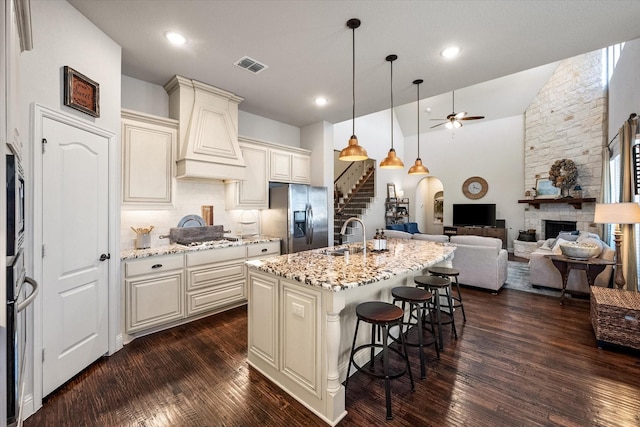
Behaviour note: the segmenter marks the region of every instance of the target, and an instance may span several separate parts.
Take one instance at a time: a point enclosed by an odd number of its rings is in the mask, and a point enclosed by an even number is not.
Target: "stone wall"
[[[578,184],[583,188],[583,197],[594,197],[598,199],[600,195],[602,147],[606,140],[607,113],[606,90],[602,83],[602,55],[599,50],[562,61],[552,76],[529,106],[525,113],[525,138],[524,171],[525,190],[536,186],[536,178],[548,178],[548,172],[554,161],[565,158],[573,160],[578,168]],[[598,228],[593,223],[595,203],[585,203],[580,210],[566,204],[541,204],[539,210],[529,206],[525,210],[525,229],[536,229],[538,239],[545,239],[543,221],[550,220],[577,221],[577,230],[598,232]]]

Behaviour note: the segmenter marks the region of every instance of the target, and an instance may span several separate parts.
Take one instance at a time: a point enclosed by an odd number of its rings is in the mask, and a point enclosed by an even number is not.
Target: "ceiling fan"
[[[453,112],[446,117],[446,119],[430,119],[433,120],[442,120],[443,122],[433,126],[430,128],[434,128],[443,125],[449,129],[459,128],[464,125],[460,121],[467,120],[473,120],[484,119],[484,116],[467,116],[466,112],[455,113],[455,91],[452,91],[452,107]]]

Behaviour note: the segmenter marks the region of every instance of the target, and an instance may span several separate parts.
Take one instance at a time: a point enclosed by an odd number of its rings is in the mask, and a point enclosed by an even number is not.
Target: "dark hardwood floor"
[[[557,298],[506,289],[495,296],[482,291],[465,288],[463,292],[467,322],[457,321],[459,338],[453,341],[447,333],[441,360],[436,360],[432,346],[427,349],[428,363],[427,380],[420,380],[416,349],[411,360],[417,389],[412,394],[407,376],[392,382],[394,420],[387,422],[385,418],[383,382],[358,373],[350,380],[347,401],[348,414],[339,426],[640,426],[640,358],[639,354],[597,348],[589,318],[589,301],[572,299],[560,307]],[[268,381],[246,364],[246,308],[241,308],[136,340],[111,357],[101,359],[52,395],[38,412],[25,421],[24,426],[133,426],[144,427],[167,426],[319,426],[326,425],[300,404]]]

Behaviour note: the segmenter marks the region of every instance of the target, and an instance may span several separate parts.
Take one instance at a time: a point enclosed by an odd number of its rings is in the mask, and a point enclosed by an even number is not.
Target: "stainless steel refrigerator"
[[[281,253],[286,254],[324,247],[328,246],[328,217],[327,213],[328,203],[327,188],[296,184],[284,184],[271,187],[269,191],[269,210],[264,210],[261,216],[262,228],[262,234],[281,238]]]

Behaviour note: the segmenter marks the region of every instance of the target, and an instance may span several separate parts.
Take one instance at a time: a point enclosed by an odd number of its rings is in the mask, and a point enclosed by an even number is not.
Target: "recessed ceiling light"
[[[167,32],[166,31],[165,36],[172,44],[177,45],[182,45],[186,43],[186,38],[182,35],[178,33],[174,32]]]
[[[315,104],[319,106],[323,106],[327,104],[328,103],[328,99],[324,97],[317,97],[315,100]]]
[[[446,58],[452,58],[456,56],[457,56],[461,49],[457,46],[451,46],[442,50],[441,55],[442,56]]]

